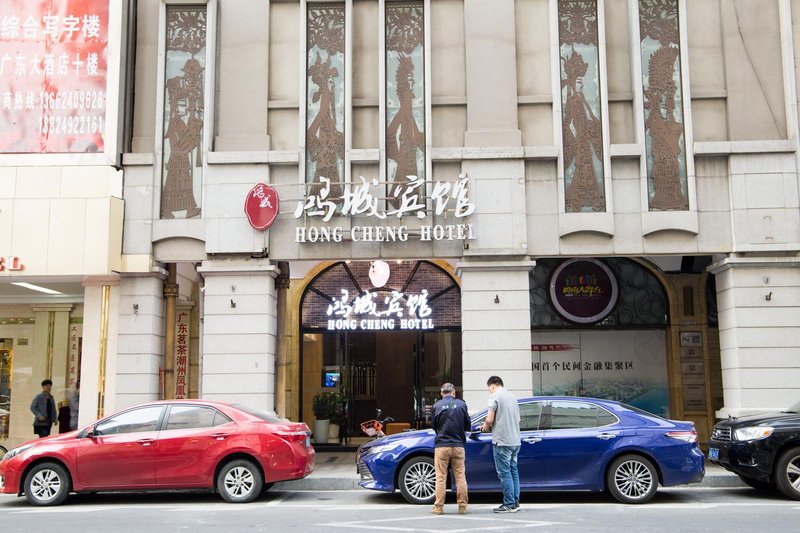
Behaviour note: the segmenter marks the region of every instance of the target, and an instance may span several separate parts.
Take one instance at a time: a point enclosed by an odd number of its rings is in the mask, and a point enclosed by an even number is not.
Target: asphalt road
[[[467,515],[459,516],[453,497],[449,494],[444,516],[431,515],[430,507],[407,505],[398,494],[384,494],[361,490],[337,491],[270,491],[254,503],[241,505],[223,503],[215,494],[107,494],[72,496],[61,506],[49,508],[31,508],[24,499],[6,495],[0,496],[0,529],[1,533],[70,532],[92,533],[112,531],[116,533],[282,531],[320,532],[353,531],[433,532],[438,533],[506,531],[613,531],[617,532],[656,531],[682,532],[723,530],[727,532],[798,531],[800,502],[787,500],[775,493],[760,493],[750,488],[672,488],[660,490],[652,503],[634,506],[618,504],[601,494],[573,493],[523,495],[521,512],[499,516],[491,511],[498,503],[499,495],[473,495]]]

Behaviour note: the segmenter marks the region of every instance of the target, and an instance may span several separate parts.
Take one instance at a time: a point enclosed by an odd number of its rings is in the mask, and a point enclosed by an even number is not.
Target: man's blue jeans
[[[503,446],[493,445],[493,454],[496,470],[500,479],[503,496],[503,503],[510,507],[518,504],[520,495],[520,489],[518,469],[518,454],[521,446]]]

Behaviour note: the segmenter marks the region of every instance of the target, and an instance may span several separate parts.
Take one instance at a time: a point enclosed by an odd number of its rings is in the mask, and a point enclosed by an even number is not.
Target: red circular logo
[[[252,227],[258,230],[266,230],[272,225],[278,214],[279,210],[279,199],[277,191],[273,188],[260,182],[249,191],[245,200],[244,210]]]

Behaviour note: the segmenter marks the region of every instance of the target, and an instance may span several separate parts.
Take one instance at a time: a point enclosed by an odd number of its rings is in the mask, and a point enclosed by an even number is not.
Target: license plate
[[[713,460],[715,460],[719,459],[719,449],[715,448],[709,448],[709,458]]]

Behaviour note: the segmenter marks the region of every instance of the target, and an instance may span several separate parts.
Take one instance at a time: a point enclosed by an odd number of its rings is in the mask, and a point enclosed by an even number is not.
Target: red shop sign
[[[278,214],[279,210],[279,199],[277,191],[273,188],[260,182],[249,191],[245,200],[244,210],[252,227],[258,230],[266,230],[272,225]]]

